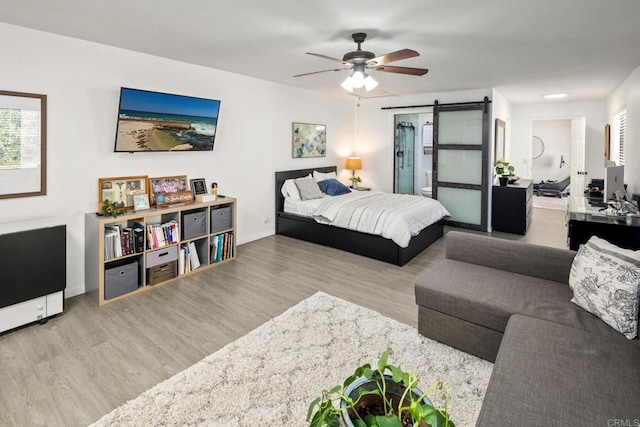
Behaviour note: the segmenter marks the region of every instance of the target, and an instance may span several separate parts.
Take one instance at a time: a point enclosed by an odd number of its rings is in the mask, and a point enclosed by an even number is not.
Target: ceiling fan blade
[[[336,58],[321,54],[306,52],[306,54],[307,54],[330,60],[333,61],[345,64],[347,64],[347,62],[345,62],[341,59]]]
[[[366,62],[367,64],[374,65],[383,65],[392,62],[413,57],[419,56],[419,53],[413,50],[409,49],[403,49],[397,51],[386,54],[372,59]]]
[[[318,71],[306,73],[295,75],[292,77],[298,77],[310,75],[327,72],[336,71],[340,71],[349,70],[350,68],[351,67],[347,67],[345,68],[331,69]]]
[[[371,70],[386,72],[411,75],[420,76],[425,74],[429,71],[428,69],[407,67],[391,66],[375,66],[370,68],[373,69]]]

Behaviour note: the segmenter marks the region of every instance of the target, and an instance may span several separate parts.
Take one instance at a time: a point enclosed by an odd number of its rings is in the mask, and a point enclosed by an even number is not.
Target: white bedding
[[[421,230],[450,214],[439,201],[425,197],[400,194],[392,194],[375,191],[355,191],[350,193],[338,196],[328,196],[318,199],[303,201],[293,201],[285,198],[285,211],[291,213],[314,218],[317,222],[381,236],[392,240],[401,247],[407,247],[412,236],[419,234]]]

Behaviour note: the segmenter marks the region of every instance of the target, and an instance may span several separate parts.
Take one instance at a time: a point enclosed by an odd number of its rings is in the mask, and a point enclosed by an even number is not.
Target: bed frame
[[[379,236],[318,223],[310,218],[284,212],[284,197],[281,193],[281,187],[286,179],[304,177],[316,170],[322,172],[336,172],[337,166],[335,166],[275,172],[275,204],[276,234],[282,235],[343,250],[368,257],[398,265],[403,266],[438,239],[443,236],[443,224],[442,220],[423,229],[418,235],[411,238],[409,245],[405,249],[399,246],[391,240]]]

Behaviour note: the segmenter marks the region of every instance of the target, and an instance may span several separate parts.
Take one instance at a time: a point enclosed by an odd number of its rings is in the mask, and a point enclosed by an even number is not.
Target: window
[[[615,161],[617,165],[625,165],[625,146],[626,124],[626,115],[627,111],[626,109],[615,115],[611,137],[611,160]]]

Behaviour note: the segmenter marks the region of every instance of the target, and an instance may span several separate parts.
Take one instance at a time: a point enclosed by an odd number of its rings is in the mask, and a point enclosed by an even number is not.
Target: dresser
[[[505,186],[493,186],[492,193],[492,226],[494,231],[498,231],[523,235],[525,235],[531,221],[533,202],[533,181],[526,179],[519,179],[516,183]]]

